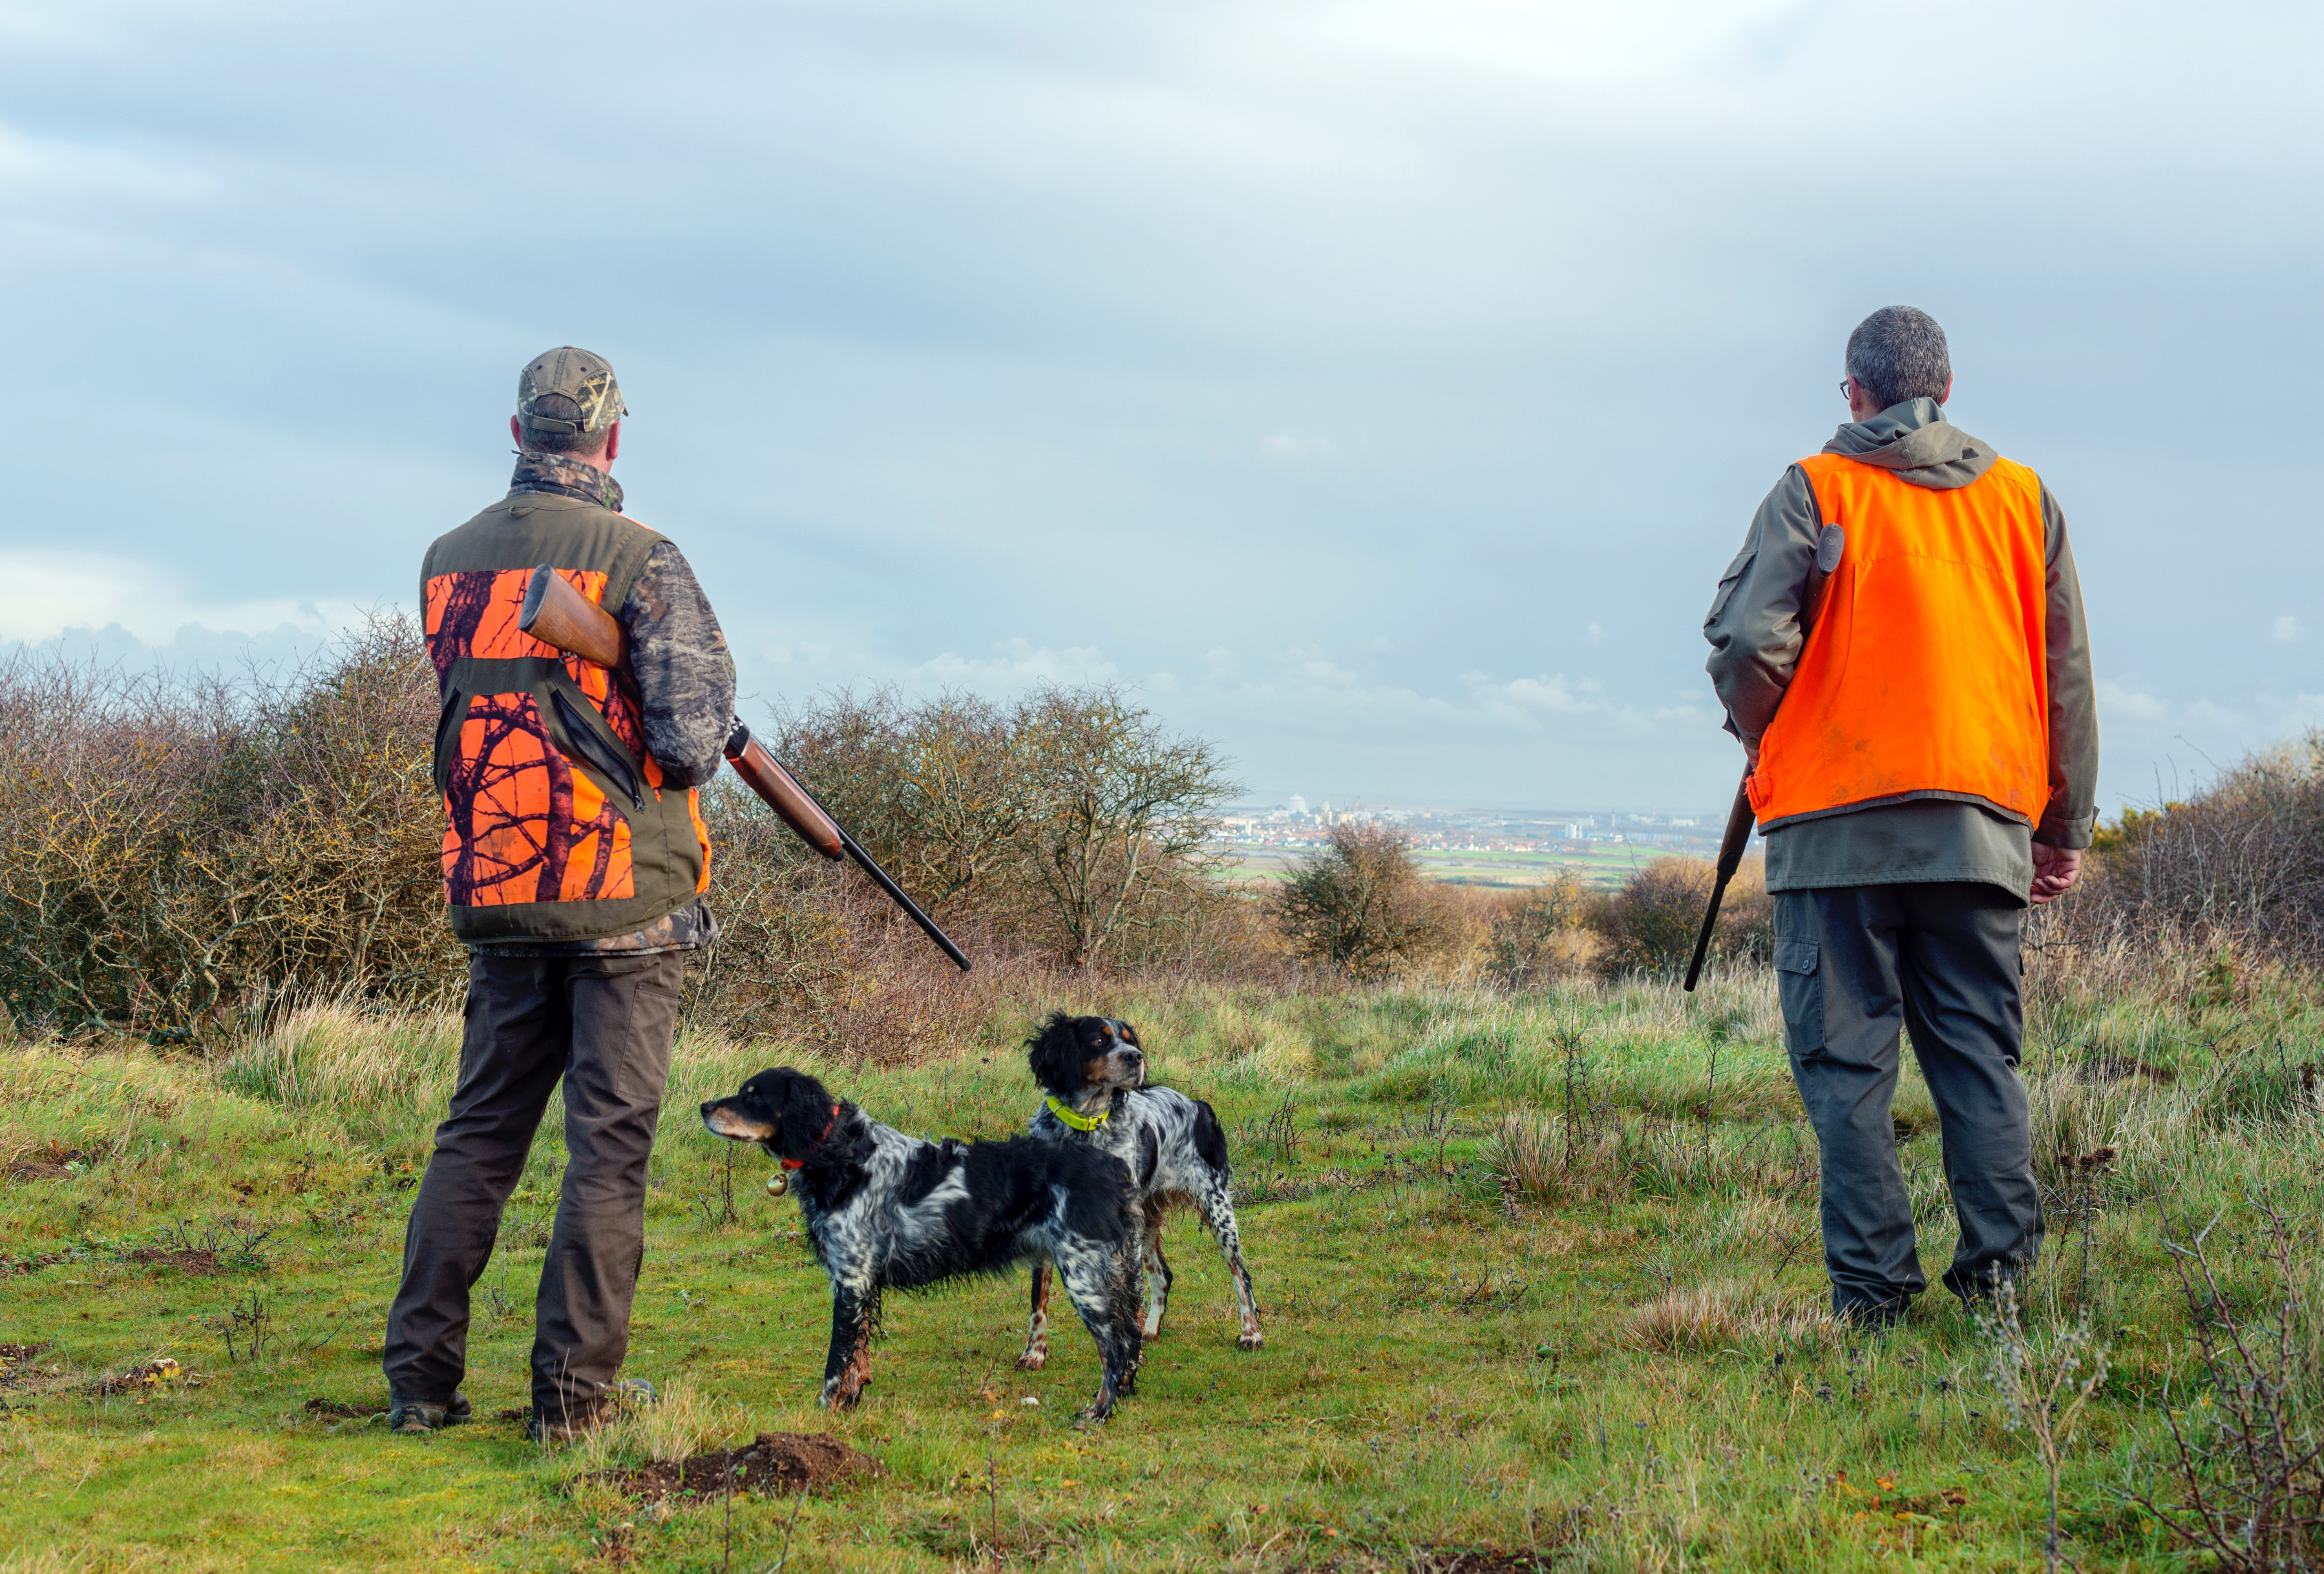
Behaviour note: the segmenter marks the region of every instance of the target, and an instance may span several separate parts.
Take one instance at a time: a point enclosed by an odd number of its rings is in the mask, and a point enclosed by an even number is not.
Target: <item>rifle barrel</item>
[[[1756,819],[1748,795],[1749,774],[1748,769],[1731,807],[1718,859],[1716,879],[1683,984],[1684,990],[1691,993],[1696,987],[1714,931],[1724,893],[1739,866]]]
[[[757,740],[744,733],[744,745],[725,756],[731,768],[810,847],[828,859],[852,858],[964,972],[972,969],[968,957]],[[626,684],[635,681],[628,668],[627,634],[609,612],[577,591],[546,563],[532,571],[518,619],[518,629],[561,651],[570,652],[612,670]]]

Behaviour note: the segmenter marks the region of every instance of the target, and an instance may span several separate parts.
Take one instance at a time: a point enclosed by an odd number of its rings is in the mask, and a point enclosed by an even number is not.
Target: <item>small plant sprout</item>
[[[2092,1333],[2087,1310],[2071,1325],[2057,1324],[2046,1338],[2036,1338],[2024,1329],[2015,1282],[1997,1273],[1991,1299],[1975,1309],[1978,1324],[1988,1345],[1988,1367],[1996,1392],[2006,1411],[2008,1430],[2024,1430],[2031,1440],[2046,1477],[2048,1505],[2045,1560],[2050,1574],[2060,1569],[2059,1501],[2061,1459],[2085,1407],[2107,1374],[2107,1352]]]

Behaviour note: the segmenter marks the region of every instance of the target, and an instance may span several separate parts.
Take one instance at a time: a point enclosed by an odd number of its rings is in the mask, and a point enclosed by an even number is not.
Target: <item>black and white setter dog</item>
[[[1161,1248],[1161,1221],[1172,1204],[1192,1203],[1216,1238],[1234,1285],[1240,1317],[1239,1347],[1256,1350],[1263,1343],[1258,1303],[1240,1249],[1225,1135],[1212,1106],[1170,1088],[1145,1085],[1147,1063],[1134,1027],[1117,1019],[1053,1014],[1028,1042],[1029,1068],[1047,1097],[1028,1127],[1033,1136],[1068,1150],[1109,1153],[1127,1165],[1140,1216],[1139,1228],[1146,1291],[1143,1338],[1159,1338],[1172,1278]],[[1028,1344],[1017,1364],[1020,1369],[1039,1369],[1047,1359],[1048,1277],[1047,1264],[1034,1263]]]
[[[966,1274],[1001,1272],[1019,1262],[1054,1263],[1101,1353],[1103,1377],[1088,1415],[1102,1420],[1130,1388],[1141,1353],[1138,1239],[1142,1225],[1123,1165],[1098,1148],[1017,1139],[997,1142],[919,1141],[874,1121],[853,1105],[836,1100],[813,1076],[779,1067],[750,1078],[736,1095],[702,1104],[704,1125],[715,1136],[757,1143],[783,1162],[817,1258],[829,1273],[834,1292],[833,1329],[821,1402],[825,1405],[854,1405],[868,1380],[869,1347],[883,1290],[918,1288]]]

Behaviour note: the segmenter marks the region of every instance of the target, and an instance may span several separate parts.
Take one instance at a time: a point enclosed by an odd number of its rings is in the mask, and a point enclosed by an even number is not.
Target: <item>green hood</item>
[[[1895,404],[1868,421],[1842,425],[1821,450],[1894,471],[1902,481],[1932,490],[1954,489],[1968,486],[1982,476],[1998,456],[1994,449],[1946,421],[1941,407],[1933,400],[1917,399]]]

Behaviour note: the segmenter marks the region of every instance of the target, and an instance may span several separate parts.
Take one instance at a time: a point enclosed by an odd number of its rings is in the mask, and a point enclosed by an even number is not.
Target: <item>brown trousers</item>
[[[504,1205],[519,1180],[550,1093],[563,1078],[567,1157],[558,1207],[540,1282],[531,1359],[533,1411],[553,1420],[588,1412],[614,1378],[626,1354],[632,1302],[642,1261],[648,1166],[672,1053],[684,954],[511,958],[475,954],[471,964],[458,1080],[410,1217],[401,1287],[389,1310],[383,1365],[392,1394],[429,1403],[446,1403],[465,1377],[470,1292],[491,1259]]]

